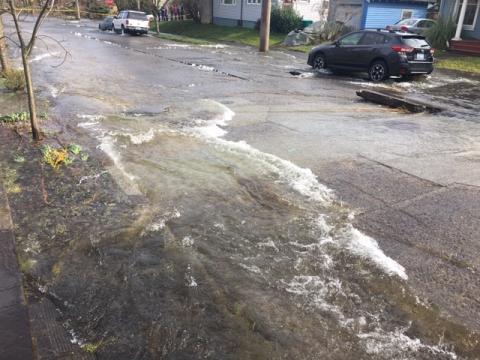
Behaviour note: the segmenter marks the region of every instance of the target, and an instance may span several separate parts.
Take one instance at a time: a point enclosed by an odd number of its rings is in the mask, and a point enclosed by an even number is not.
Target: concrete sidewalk
[[[11,360],[28,360],[34,358],[32,344],[29,321],[28,311],[23,291],[21,273],[18,264],[16,255],[12,222],[7,197],[2,184],[0,184],[0,359]]]

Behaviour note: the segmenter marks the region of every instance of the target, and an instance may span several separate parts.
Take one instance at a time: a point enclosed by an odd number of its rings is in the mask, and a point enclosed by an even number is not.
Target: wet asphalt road
[[[305,55],[273,51],[267,55],[258,54],[256,49],[231,45],[191,46],[149,37],[122,36],[98,31],[94,22],[84,21],[79,23],[48,20],[42,32],[58,39],[69,52],[66,62],[58,68],[52,67],[62,62],[61,48],[50,42],[49,53],[40,42],[31,61],[40,96],[48,99],[58,120],[58,128],[74,128],[82,115],[132,113],[161,113],[174,104],[178,107],[203,99],[212,99],[229,107],[236,115],[228,125],[226,139],[245,142],[258,149],[312,170],[320,182],[333,189],[337,197],[356,210],[355,225],[376,239],[386,254],[404,266],[409,277],[408,283],[420,297],[436,305],[450,318],[480,332],[480,279],[478,275],[480,246],[480,124],[475,116],[478,99],[469,101],[469,115],[449,115],[407,114],[360,101],[355,94],[356,89],[373,87],[361,77],[337,77],[327,74],[316,75],[308,71]],[[480,83],[474,79],[453,78],[439,73],[421,83],[388,82],[379,86],[410,92],[410,96],[423,96],[424,90],[461,82],[478,88]],[[293,77],[289,72],[295,70],[303,73]]]

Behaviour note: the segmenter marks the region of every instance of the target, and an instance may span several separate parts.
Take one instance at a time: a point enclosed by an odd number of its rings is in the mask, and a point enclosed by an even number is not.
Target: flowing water
[[[137,223],[137,231],[108,242],[93,236],[90,240],[97,253],[95,281],[107,286],[102,296],[110,308],[106,327],[115,326],[115,338],[130,339],[130,352],[138,358],[299,359],[457,359],[457,353],[444,343],[440,329],[445,326],[427,305],[411,294],[405,281],[408,275],[402,266],[385,255],[374,240],[355,229],[351,224],[353,214],[336,200],[333,192],[318,182],[312,172],[287,161],[255,149],[246,143],[229,141],[224,138],[228,122],[236,115],[225,106],[212,100],[201,100],[188,105],[172,106],[158,114],[125,114],[118,116],[79,115],[80,127],[98,140],[98,147],[113,160],[109,170],[126,194],[146,196],[150,208]],[[119,358],[126,350],[116,353],[111,350],[101,358]],[[92,305],[95,309],[101,301],[89,296]],[[114,309],[123,309],[120,316],[114,317]]]

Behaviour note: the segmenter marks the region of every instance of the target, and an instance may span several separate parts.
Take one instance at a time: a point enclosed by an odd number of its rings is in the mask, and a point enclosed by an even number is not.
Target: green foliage
[[[73,159],[69,155],[68,151],[63,148],[55,148],[48,144],[43,146],[41,150],[43,155],[43,160],[53,168],[56,170],[62,165],[68,165],[72,163]]]
[[[25,161],[25,157],[19,154],[16,154],[13,159],[14,162],[19,163],[24,163]]]
[[[448,44],[455,34],[456,26],[452,18],[439,17],[435,25],[427,29],[425,34],[427,39],[432,46],[436,49],[444,50],[444,49],[448,48]]]
[[[258,32],[252,29],[240,27],[235,27],[221,26],[210,24],[200,24],[190,20],[184,21],[176,21],[160,22],[160,29],[161,32],[160,37],[165,38],[170,34],[169,40],[203,44],[210,42],[233,42],[253,46],[258,46],[259,42],[259,36]],[[285,35],[270,33],[270,44],[273,46],[281,44]],[[182,36],[180,37],[171,37],[171,34]]]
[[[82,146],[75,144],[71,144],[65,148],[62,147],[56,148],[46,143],[41,150],[43,155],[43,159],[45,163],[49,164],[53,169],[59,169],[61,165],[69,165],[73,163],[77,156],[83,161],[87,161],[89,157],[88,153],[82,152]]]
[[[0,122],[11,124],[22,122],[26,122],[30,120],[30,116],[29,113],[25,112],[15,112],[17,113],[13,113],[6,115],[0,116]],[[42,113],[38,116],[41,118],[45,118],[48,116],[47,113]]]
[[[295,10],[291,7],[282,7],[274,6],[271,11],[270,28],[271,31],[277,33],[286,34],[293,30],[304,28],[302,23],[303,17],[298,15]]]
[[[467,72],[471,73],[480,74],[480,57],[460,56],[455,56],[451,55],[449,56],[440,56],[437,63],[437,67],[452,70]]]
[[[29,114],[26,112],[18,112],[7,115],[0,116],[0,122],[7,123],[15,123],[28,121],[30,118]]]
[[[70,144],[68,147],[68,149],[72,154],[77,155],[81,152],[82,148],[80,145],[74,144]]]
[[[11,69],[4,72],[2,76],[6,79],[5,80],[4,84],[6,88],[12,91],[16,91],[24,89],[26,85],[24,73],[22,69]]]

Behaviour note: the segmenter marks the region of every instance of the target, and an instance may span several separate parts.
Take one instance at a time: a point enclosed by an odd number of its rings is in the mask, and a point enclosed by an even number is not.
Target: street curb
[[[7,196],[2,184],[0,182],[0,359],[17,360],[29,360],[34,358],[30,328],[28,311],[23,290],[21,270],[20,270],[15,249],[15,238],[13,232],[13,225],[10,213],[10,209]]]

